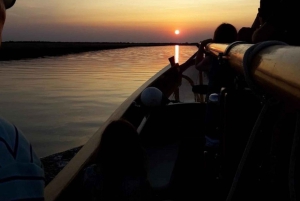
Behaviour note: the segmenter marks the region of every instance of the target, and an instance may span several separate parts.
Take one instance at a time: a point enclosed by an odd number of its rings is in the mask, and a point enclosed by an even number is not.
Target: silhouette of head
[[[1,47],[2,37],[2,33],[6,17],[6,9],[8,9],[12,7],[15,3],[16,0],[0,0],[0,45]]]
[[[214,33],[213,41],[216,43],[231,43],[237,40],[237,32],[236,28],[232,25],[228,23],[222,23],[222,24],[218,26]]]
[[[145,168],[145,154],[143,149],[140,143],[138,134],[136,128],[129,122],[123,119],[119,119],[111,122],[106,128],[103,133],[102,138],[100,144],[99,157],[99,161],[100,165],[105,172],[110,172],[113,174],[123,173],[137,175],[144,174]]]

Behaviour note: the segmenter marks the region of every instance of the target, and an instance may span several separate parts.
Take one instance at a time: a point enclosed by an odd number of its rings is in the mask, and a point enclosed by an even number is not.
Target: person
[[[290,45],[300,45],[300,40],[299,36],[300,32],[295,24],[293,19],[297,19],[297,4],[296,0],[260,0],[260,6],[251,27],[242,27],[238,32],[238,36],[237,40],[246,42],[251,43],[257,43],[269,40],[277,40],[285,42]]]
[[[147,178],[146,163],[146,157],[145,152],[140,142],[136,128],[129,122],[123,119],[119,119],[111,122],[106,128],[103,133],[99,148],[99,152],[96,163],[92,164],[84,169],[83,180],[83,184],[86,194],[90,200],[123,200],[127,201],[150,200],[155,200],[155,195],[154,195]]]
[[[220,61],[215,57],[210,55],[206,52],[205,48],[208,43],[231,43],[237,40],[237,30],[232,24],[226,23],[222,23],[217,27],[215,31],[212,39],[207,39],[201,42],[198,52],[196,57],[195,66],[197,70],[207,72],[208,76],[208,87],[206,97],[206,102],[209,102],[209,96],[215,93],[219,94],[222,87],[231,87],[233,84],[233,74],[231,69],[224,66],[220,65]],[[213,149],[218,148],[219,144],[219,135],[216,128],[218,124],[218,119],[219,115],[215,113],[217,112],[214,104],[208,104],[207,107],[205,117],[205,126],[204,130],[206,142],[204,146],[208,149],[212,148]]]
[[[300,45],[300,38],[299,36],[300,32],[298,28],[294,23],[294,19],[297,19],[298,15],[298,8],[296,0],[260,0],[260,7],[258,8],[258,12],[254,22],[256,26],[252,28],[253,33],[252,36],[252,42],[257,43],[269,40],[277,40],[285,42],[290,45]]]
[[[258,14],[257,15],[251,27],[243,27],[240,29],[239,30],[237,34],[237,40],[239,41],[243,41],[249,43],[253,43],[252,38],[253,35],[256,30],[260,27],[261,23],[261,19]]]
[[[31,145],[22,132],[22,131],[13,124],[1,117],[0,118],[0,192],[0,201],[15,200],[44,200],[44,173],[43,166],[39,158],[38,158]],[[15,4],[15,0],[0,0],[0,45],[2,40],[2,33],[6,17],[6,9],[10,8]]]
[[[196,56],[195,63],[195,67],[197,70],[206,72],[208,75],[208,90],[206,98],[208,99],[209,95],[213,93],[219,93],[222,87],[226,86],[228,84],[226,76],[224,76],[224,73],[228,73],[223,71],[225,70],[220,66],[218,58],[211,56],[206,52],[205,48],[208,43],[231,43],[237,40],[237,31],[235,27],[231,24],[227,23],[222,23],[217,27],[215,31],[212,39],[207,39],[202,41],[199,47],[199,49]]]

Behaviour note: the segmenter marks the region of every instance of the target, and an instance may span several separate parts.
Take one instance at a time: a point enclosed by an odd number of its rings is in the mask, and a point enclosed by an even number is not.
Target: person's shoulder
[[[11,136],[10,134],[15,132],[16,131],[16,127],[11,123],[2,117],[0,115],[0,138],[2,138],[6,140],[8,140]]]
[[[4,119],[0,117],[0,151],[1,155],[0,160],[0,200],[33,199],[43,199],[44,195],[44,172],[42,164],[40,160],[37,156],[32,148],[31,144],[27,140],[19,129],[11,123]]]
[[[17,139],[15,139],[20,137],[18,136],[20,136],[25,139],[25,141],[29,143],[28,141],[21,131],[13,124],[2,117],[0,115],[0,139],[1,137],[2,141],[6,141],[6,144],[7,142],[9,146],[14,147],[13,144],[15,142],[17,142]]]

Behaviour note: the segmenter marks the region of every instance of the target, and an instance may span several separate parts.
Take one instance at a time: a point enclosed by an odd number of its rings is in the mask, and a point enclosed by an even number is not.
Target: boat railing
[[[227,44],[211,43],[207,45],[208,51],[215,56],[225,59],[230,63],[228,64],[239,73],[245,76],[245,79],[249,81],[251,85],[254,85],[262,90],[267,92],[280,99],[292,103],[296,108],[300,107],[300,47],[296,46],[291,46],[278,41],[268,41],[257,44],[248,44],[236,42],[237,43]]]

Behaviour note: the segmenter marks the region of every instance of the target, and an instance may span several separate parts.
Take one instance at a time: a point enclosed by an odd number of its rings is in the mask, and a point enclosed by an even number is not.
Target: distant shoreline
[[[196,46],[196,43],[136,43],[98,42],[44,42],[34,41],[30,42],[24,41],[18,42],[3,42],[0,51],[0,61],[18,60],[23,59],[27,59],[38,58],[48,56],[59,56],[69,54],[79,53],[83,52],[104,50],[113,49],[118,49],[123,48],[145,46],[166,46],[175,45]]]

